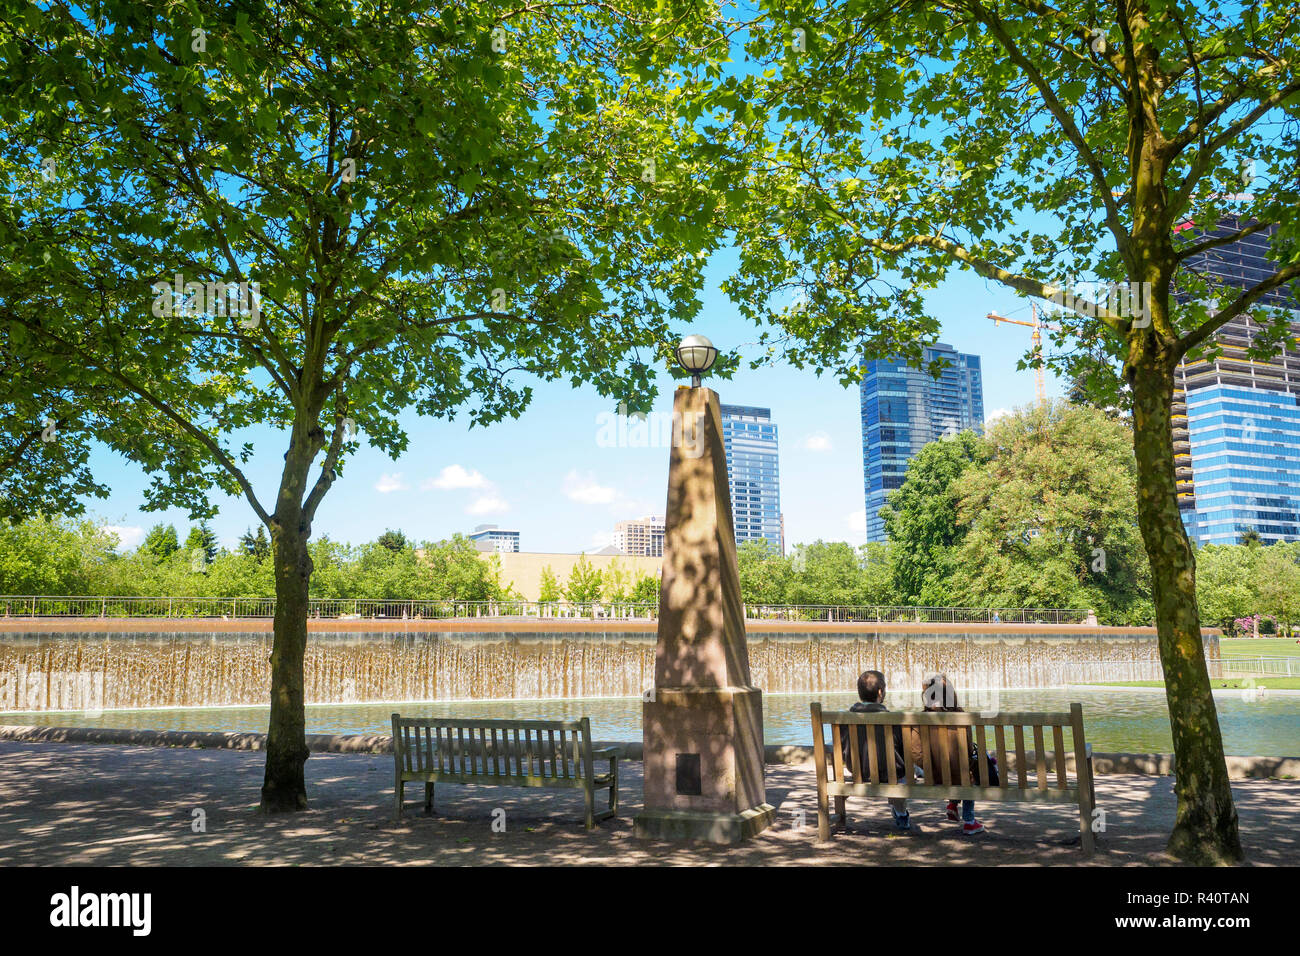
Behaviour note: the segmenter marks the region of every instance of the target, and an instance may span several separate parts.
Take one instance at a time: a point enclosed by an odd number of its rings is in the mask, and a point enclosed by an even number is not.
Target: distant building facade
[[[982,434],[984,417],[981,362],[978,355],[957,352],[952,346],[941,343],[925,348],[921,368],[913,367],[898,358],[864,360],[860,390],[867,541],[884,542],[887,537],[879,512],[890,492],[902,486],[909,460],[929,442],[970,429]],[[939,379],[935,379],[924,367],[937,359],[947,363]]]
[[[614,531],[614,546],[624,554],[651,557],[659,557],[663,555],[665,524],[665,518],[661,516],[646,516],[641,518],[617,522]]]
[[[720,406],[724,447],[737,546],[752,540],[764,540],[778,553],[784,554],[783,522],[780,502],[778,429],[768,408],[724,404]]]
[[[503,553],[520,551],[520,534],[519,530],[502,529],[493,524],[478,525],[473,532],[468,535],[469,540],[475,542],[481,550],[498,552]]]
[[[1255,531],[1263,541],[1300,540],[1300,351],[1295,340],[1300,337],[1300,300],[1284,287],[1262,296],[1257,305],[1291,310],[1293,319],[1286,347],[1269,360],[1251,359],[1246,352],[1267,322],[1267,316],[1242,315],[1228,322],[1214,336],[1219,355],[1183,360],[1176,371],[1172,416],[1179,507],[1188,534],[1200,545],[1238,543],[1246,532]],[[1274,226],[1190,258],[1184,267],[1204,275],[1218,291],[1221,304],[1230,301],[1236,290],[1251,287],[1275,273],[1277,267],[1267,257]],[[1206,236],[1228,236],[1250,223],[1229,216]],[[1181,302],[1188,298],[1175,292]]]

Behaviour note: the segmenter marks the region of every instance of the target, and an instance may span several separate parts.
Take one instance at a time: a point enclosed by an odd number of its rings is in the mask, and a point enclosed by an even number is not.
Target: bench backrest
[[[815,759],[818,771],[828,782],[843,782],[847,770],[853,783],[916,787],[939,786],[978,787],[1005,790],[1073,791],[1077,788],[1067,785],[1065,730],[1070,729],[1077,767],[1087,765],[1081,703],[1072,703],[1069,713],[881,712],[823,711],[818,701],[811,704]],[[990,768],[986,760],[971,761],[966,753],[953,753],[963,746],[963,739],[976,745],[980,753],[997,756],[999,782],[995,786],[989,779]],[[919,735],[924,780],[916,783],[910,743],[914,732]],[[899,728],[906,771],[900,778],[896,768],[897,743],[894,728]],[[1035,770],[1031,788],[1026,735],[1032,736]],[[1046,735],[1050,733],[1053,758],[1049,769]],[[826,743],[824,727],[831,726],[832,742]],[[1014,756],[1014,778],[1007,756]],[[850,752],[846,766],[844,750]],[[932,751],[944,759],[933,759]]]
[[[581,780],[592,772],[592,747],[589,718],[573,721],[506,720],[449,718],[405,718],[392,714],[394,754],[399,771],[414,773],[436,772],[451,777],[505,778],[536,781],[553,780]]]

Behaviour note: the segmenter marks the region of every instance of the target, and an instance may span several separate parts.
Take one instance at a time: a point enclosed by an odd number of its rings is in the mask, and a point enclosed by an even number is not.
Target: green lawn
[[[1234,638],[1232,639],[1220,639],[1220,652],[1222,657],[1300,657],[1300,644],[1289,638]]]
[[[1260,677],[1255,679],[1255,686],[1271,689],[1286,690],[1300,690],[1300,677]],[[1164,681],[1124,681],[1099,683],[1095,686],[1126,687],[1164,687]],[[1214,689],[1241,689],[1243,680],[1242,678],[1220,679],[1212,679],[1211,683]]]

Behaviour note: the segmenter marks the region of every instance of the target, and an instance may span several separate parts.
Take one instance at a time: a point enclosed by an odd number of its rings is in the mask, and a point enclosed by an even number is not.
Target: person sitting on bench
[[[884,704],[887,683],[881,671],[867,670],[858,677],[857,687],[860,700],[849,709],[853,712],[885,712],[889,709]],[[884,727],[862,727],[862,730],[875,733],[877,759],[876,764],[876,782],[889,782]],[[907,780],[908,769],[900,726],[893,726],[896,779],[901,783]],[[907,798],[889,798],[895,829],[904,832],[911,830]],[[869,752],[866,733],[860,733],[860,764],[865,775],[869,766]],[[851,750],[851,735],[846,727],[842,735],[842,746],[845,766],[852,767]]]
[[[978,781],[978,762],[982,759],[987,761],[986,774],[990,785],[997,785],[999,780],[996,760],[977,752],[965,727],[945,730],[930,728],[929,745],[932,771],[937,780],[942,779],[940,768],[944,758],[940,734],[949,734],[948,761],[950,780],[958,784],[961,780],[961,760],[969,760],[969,771],[972,781]],[[925,712],[964,712],[958,704],[954,686],[945,674],[934,674],[923,683],[922,696]],[[974,800],[963,800],[959,817],[957,800],[949,800],[947,807],[947,819],[956,822],[962,822],[962,834],[971,835],[984,832],[984,825],[975,819]],[[918,765],[925,765],[919,730],[913,727],[911,735],[911,751],[913,759]]]

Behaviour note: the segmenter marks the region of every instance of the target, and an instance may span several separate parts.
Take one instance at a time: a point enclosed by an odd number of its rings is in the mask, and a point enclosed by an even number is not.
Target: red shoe
[[[977,821],[963,823],[962,831],[964,835],[972,835],[981,833],[985,831],[984,825]]]
[[[958,805],[957,801],[950,801],[947,805],[947,817],[949,821],[960,822],[960,817],[958,811]]]

